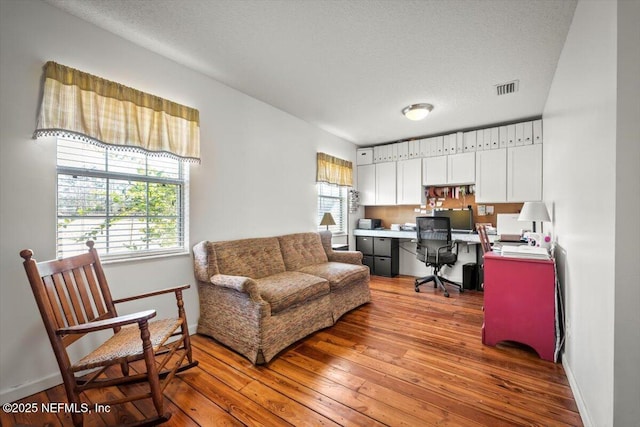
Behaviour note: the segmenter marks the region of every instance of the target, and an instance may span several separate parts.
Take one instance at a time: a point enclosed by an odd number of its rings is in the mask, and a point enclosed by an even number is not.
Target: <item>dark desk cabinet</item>
[[[367,265],[370,269],[371,274],[380,276],[393,277],[398,275],[399,271],[399,239],[386,237],[360,236],[356,236],[356,250],[363,252],[363,264]]]

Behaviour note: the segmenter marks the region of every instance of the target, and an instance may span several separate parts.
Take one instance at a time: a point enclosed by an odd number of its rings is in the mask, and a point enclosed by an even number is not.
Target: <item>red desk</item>
[[[484,320],[482,338],[484,344],[494,346],[501,341],[513,341],[531,346],[543,360],[555,361],[556,338],[555,281],[555,269],[553,260],[538,260],[504,257],[496,253],[486,253],[484,257]]]

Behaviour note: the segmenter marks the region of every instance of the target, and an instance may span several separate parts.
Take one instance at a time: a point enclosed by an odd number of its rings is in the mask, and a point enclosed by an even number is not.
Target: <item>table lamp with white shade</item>
[[[534,240],[538,243],[541,242],[543,227],[542,222],[551,220],[546,206],[543,202],[525,202],[518,218],[519,221],[529,221],[533,223],[533,233],[529,233],[529,238]],[[536,233],[536,222],[541,220],[540,229],[540,233]]]

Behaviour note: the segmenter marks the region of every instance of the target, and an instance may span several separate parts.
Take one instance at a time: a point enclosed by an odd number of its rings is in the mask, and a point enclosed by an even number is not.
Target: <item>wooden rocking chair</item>
[[[36,262],[30,249],[26,249],[20,252],[28,278],[59,366],[67,396],[71,407],[80,408],[87,407],[81,400],[80,394],[91,389],[117,386],[139,382],[149,382],[143,393],[111,399],[88,406],[120,404],[140,399],[151,399],[157,413],[152,417],[130,424],[148,426],[160,424],[168,420],[172,414],[163,412],[163,392],[176,373],[195,366],[199,363],[193,360],[187,323],[182,296],[182,291],[191,287],[186,285],[121,299],[113,300],[93,241],[87,241],[88,253],[57,260]],[[115,304],[159,295],[174,292],[179,316],[175,318],[148,321],[157,315],[155,309],[121,316],[117,314]],[[67,352],[68,346],[89,333],[111,329],[115,333],[97,348],[73,364]],[[147,372],[129,375],[129,363],[143,359]],[[106,369],[114,365],[120,365],[122,376],[103,375]],[[71,413],[74,426],[81,426],[83,422],[82,410]]]

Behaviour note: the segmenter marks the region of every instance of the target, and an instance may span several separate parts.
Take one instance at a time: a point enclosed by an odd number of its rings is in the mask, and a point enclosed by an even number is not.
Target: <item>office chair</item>
[[[451,266],[457,261],[457,255],[453,250],[453,244],[451,233],[450,219],[447,217],[416,217],[417,233],[417,259],[423,262],[428,266],[433,268],[433,274],[426,277],[415,279],[415,291],[419,293],[419,286],[430,281],[434,281],[434,288],[439,287],[444,291],[444,296],[449,298],[449,293],[443,282],[458,288],[461,293],[464,292],[463,286],[444,277],[439,274],[442,267],[446,265]]]

